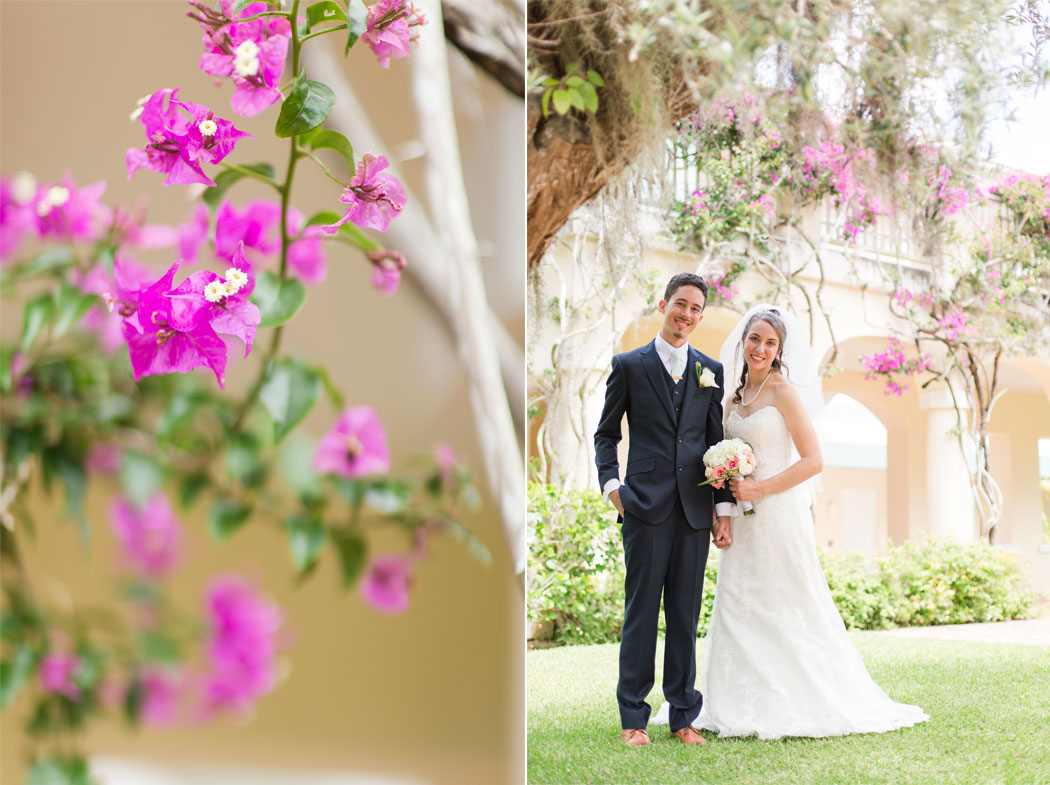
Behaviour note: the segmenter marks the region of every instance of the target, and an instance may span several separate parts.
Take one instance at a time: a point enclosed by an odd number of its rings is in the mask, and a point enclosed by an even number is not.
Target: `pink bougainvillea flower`
[[[418,39],[418,30],[413,29],[426,24],[426,17],[408,0],[381,0],[368,8],[367,29],[361,37],[371,48],[382,68],[388,68],[390,60],[410,56],[410,43]]]
[[[401,272],[406,265],[403,255],[395,251],[384,249],[369,252],[368,257],[374,266],[373,275],[371,281],[372,286],[385,295],[390,296],[396,293],[400,282]]]
[[[172,725],[178,718],[181,699],[185,691],[186,679],[180,670],[161,667],[156,665],[145,665],[140,673],[139,684],[142,691],[141,718],[146,725],[154,727],[162,727]]]
[[[139,287],[149,281],[154,274],[125,253],[118,253],[114,259],[114,275],[109,274],[101,264],[97,264],[84,273],[73,271],[73,282],[83,293],[101,295],[108,307],[97,306],[89,309],[81,320],[81,326],[88,331],[97,332],[103,349],[110,356],[124,344],[122,325],[123,318],[134,311]],[[116,311],[118,296],[115,291],[123,294],[129,301],[121,303],[120,309]]]
[[[82,696],[79,688],[74,681],[74,677],[80,666],[80,659],[76,654],[54,651],[47,654],[42,660],[39,667],[39,678],[42,691],[61,694],[72,700],[79,701]]]
[[[284,620],[279,608],[258,595],[256,591],[238,576],[220,576],[213,581],[208,591],[207,606],[211,629],[207,650],[209,664],[204,681],[205,712],[210,713],[223,708],[244,712],[260,697],[271,691],[275,683],[274,661],[277,649],[276,635]]]
[[[232,261],[238,245],[243,243],[245,257],[252,267],[262,266],[277,259],[281,246],[280,225],[281,205],[276,201],[254,200],[239,209],[226,199],[216,211],[215,252],[219,258]],[[300,237],[289,244],[288,263],[291,274],[306,284],[315,285],[324,281],[326,274],[326,259],[320,238],[324,234],[320,227],[314,226],[301,230],[304,220],[302,214],[293,208],[288,208],[287,231],[289,237]],[[206,222],[197,236],[203,238],[207,232]]]
[[[211,186],[216,184],[203,172],[202,163],[218,163],[230,153],[239,139],[252,136],[235,128],[231,122],[217,117],[205,106],[176,100],[178,88],[159,90],[147,98],[138,117],[145,128],[147,144],[144,149],[131,148],[125,153],[129,181],[138,169],[143,168],[155,172],[169,174],[163,185],[198,183]]]
[[[277,87],[284,69],[291,33],[290,21],[281,17],[268,17],[245,21],[238,21],[271,9],[264,3],[252,3],[238,12],[234,12],[234,4],[228,0],[222,0],[219,12],[191,0],[191,4],[200,12],[189,14],[198,21],[203,31],[204,50],[198,66],[206,73],[218,76],[229,76],[235,85],[235,90],[231,98],[231,107],[240,116],[254,116],[280,99],[281,95]]]
[[[164,493],[156,492],[148,501],[141,511],[127,500],[119,499],[111,507],[111,524],[114,532],[121,544],[126,562],[134,569],[154,578],[159,578],[171,572],[177,563],[182,535],[182,527]]]
[[[361,592],[366,602],[379,611],[392,615],[401,613],[407,610],[409,606],[408,593],[412,584],[412,569],[416,560],[409,556],[383,555],[373,559],[362,581]]]
[[[208,240],[210,214],[206,205],[198,204],[184,222],[175,228],[178,257],[188,264],[196,263],[201,246]]]
[[[35,178],[28,173],[22,172],[12,178],[0,175],[0,263],[9,260],[17,251],[26,235],[36,231],[36,218],[33,205],[37,197],[37,184]]]
[[[440,443],[434,446],[434,455],[441,476],[442,482],[446,485],[452,484],[454,477],[454,470],[458,463],[458,461],[452,446],[447,443]]]
[[[249,283],[250,266],[245,260],[243,246],[241,242],[231,261],[234,266],[228,269],[224,279],[212,271],[199,271],[192,274],[170,292],[171,300],[185,301],[188,308],[195,309],[202,300],[206,303],[198,312],[198,318],[206,321],[217,334],[232,335],[242,340],[245,346],[244,358],[249,355],[261,318],[258,308],[247,300],[251,290]]]
[[[111,222],[111,210],[100,202],[107,183],[101,181],[82,187],[77,187],[70,173],[63,175],[60,185],[46,186],[39,190],[34,202],[37,232],[41,238],[69,241],[83,240],[92,241],[100,238]]]
[[[383,424],[370,406],[358,406],[345,409],[332,429],[322,437],[314,456],[313,468],[319,472],[337,474],[347,477],[355,477],[389,472],[390,458]]]
[[[317,285],[325,281],[327,266],[321,236],[325,233],[320,226],[311,226],[301,231],[300,239],[290,243],[288,251],[288,262],[292,275],[307,285]],[[290,211],[289,215],[290,233],[298,233],[303,220],[296,211]]]
[[[92,472],[113,474],[119,471],[122,464],[123,454],[119,447],[110,443],[97,443],[92,446],[85,459],[85,467]]]
[[[351,179],[350,184],[340,196],[340,201],[351,205],[342,219],[335,223],[322,227],[326,232],[333,233],[348,220],[360,227],[386,231],[391,218],[400,213],[406,203],[406,194],[400,182],[391,174],[384,171],[389,165],[385,156],[366,153],[359,162],[355,174]]]
[[[224,388],[227,353],[225,344],[209,323],[209,302],[202,297],[171,297],[174,276],[182,262],[177,260],[160,280],[138,294],[136,312],[123,321],[122,327],[125,339],[128,343],[134,378],[137,383],[143,376],[176,372],[185,373],[198,367],[208,367],[214,372],[220,388]]]

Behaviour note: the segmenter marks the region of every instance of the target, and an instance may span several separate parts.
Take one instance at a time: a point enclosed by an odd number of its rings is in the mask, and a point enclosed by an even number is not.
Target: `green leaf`
[[[395,515],[403,510],[407,503],[409,495],[408,488],[403,483],[384,479],[377,482],[365,490],[365,502],[384,515]]]
[[[344,135],[337,131],[326,128],[316,135],[311,142],[311,150],[322,148],[335,150],[343,159],[348,173],[352,176],[355,172],[354,152],[351,143]]]
[[[306,8],[306,15],[308,32],[317,25],[327,22],[347,22],[346,15],[340,6],[332,0],[322,0]]]
[[[224,170],[214,178],[216,186],[206,189],[202,197],[206,205],[212,209],[216,209],[222,200],[227,190],[236,182],[249,175],[241,171]],[[272,166],[266,163],[239,165],[241,169],[248,170],[265,176],[274,179],[274,170]]]
[[[540,84],[545,87],[550,87],[557,86],[561,83],[559,80],[553,77],[546,77]]]
[[[348,0],[347,4],[348,36],[344,51],[344,56],[346,56],[362,34],[367,30],[367,26],[368,10],[361,0]]]
[[[216,500],[212,506],[209,516],[209,528],[214,539],[225,541],[238,529],[245,524],[252,512],[251,508],[233,498],[221,498]]]
[[[162,663],[175,664],[179,663],[181,656],[179,645],[174,638],[166,634],[154,631],[143,631],[139,637],[139,644],[143,659],[150,661],[157,661]]]
[[[579,92],[583,99],[586,110],[592,113],[596,113],[599,105],[599,100],[596,88],[590,82],[584,82],[578,89]]]
[[[332,476],[332,481],[340,495],[347,501],[351,508],[357,509],[363,501],[365,490],[365,485],[364,481],[358,478],[348,478],[340,476]]]
[[[192,506],[200,494],[210,483],[210,477],[205,471],[187,476],[182,482],[180,490],[180,501],[183,508],[187,509]]]
[[[63,281],[56,296],[57,304],[56,311],[57,315],[52,331],[53,337],[59,337],[65,334],[86,312],[91,306],[97,303],[96,297],[92,295],[85,295],[79,289],[65,281]]]
[[[73,265],[76,261],[74,250],[66,245],[46,248],[26,262],[18,266],[16,274],[21,277],[33,276],[41,273],[59,270]]]
[[[306,75],[304,71],[297,80],[292,91],[282,104],[275,128],[275,134],[282,139],[304,133],[321,125],[327,117],[335,103],[334,94],[330,88],[322,83],[306,79]]]
[[[352,224],[348,222],[339,227],[338,232],[346,237],[356,246],[365,252],[379,250],[383,248],[382,244],[373,240]],[[330,211],[323,211],[312,216],[305,224],[304,228],[317,225],[329,225],[339,220],[342,216]]]
[[[56,461],[56,467],[65,487],[66,497],[65,514],[77,521],[81,539],[85,542],[89,541],[90,535],[84,515],[84,504],[87,488],[87,478],[82,464],[67,454],[63,454]]]
[[[27,353],[44,327],[50,320],[54,313],[54,303],[50,293],[42,293],[25,305],[23,313],[23,332],[21,346],[23,354]]]
[[[578,64],[574,63],[570,63],[566,65],[565,70],[566,74],[572,74],[576,72],[579,68]]]
[[[13,701],[33,669],[34,663],[34,657],[32,649],[28,644],[23,642],[16,647],[10,661],[0,662],[0,708],[5,708]]]
[[[541,101],[542,109],[542,113],[545,119],[549,114],[549,108],[550,98],[553,91],[550,88],[544,91]]]
[[[305,571],[311,568],[316,562],[318,555],[326,540],[326,530],[320,519],[309,515],[299,514],[289,517],[286,521],[286,526],[293,562],[298,570]]]
[[[144,508],[150,497],[159,490],[164,478],[164,472],[161,466],[151,457],[135,451],[126,451],[123,456],[120,471],[120,479],[124,495],[139,509]]]
[[[591,84],[597,87],[604,87],[605,85],[603,78],[596,71],[592,70],[587,70],[587,78]]]
[[[555,111],[560,115],[564,115],[568,112],[571,105],[571,100],[568,89],[560,89],[553,92],[553,100]]]
[[[586,82],[584,80],[582,77],[575,75],[566,78],[566,85],[570,87],[578,87]]]
[[[288,279],[281,281],[271,272],[261,272],[256,279],[256,285],[250,300],[259,308],[261,318],[259,327],[274,327],[285,323],[295,316],[305,301],[306,289],[297,279]]]
[[[365,541],[360,535],[343,530],[331,529],[329,534],[338,552],[342,576],[342,584],[344,589],[349,589],[356,583],[363,569],[368,546]]]
[[[239,432],[232,437],[226,452],[226,464],[229,475],[234,479],[239,481],[255,469],[259,459],[260,445],[258,437],[248,432]]]
[[[571,88],[567,91],[569,92],[570,101],[573,107],[582,112],[585,111],[585,103],[582,94],[575,88]]]
[[[312,460],[316,447],[315,441],[300,433],[292,433],[282,444],[279,450],[277,459],[281,478],[299,494],[314,497],[321,496],[320,476],[312,469]]]
[[[274,439],[277,443],[308,414],[321,394],[322,386],[320,377],[316,372],[294,359],[286,358],[272,363],[260,389],[259,398],[273,419],[274,425]]]

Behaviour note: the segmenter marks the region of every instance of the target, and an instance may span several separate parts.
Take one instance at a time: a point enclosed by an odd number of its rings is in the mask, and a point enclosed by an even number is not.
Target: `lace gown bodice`
[[[919,707],[895,703],[872,681],[838,614],[817,557],[808,490],[802,485],[754,501],[754,515],[733,518],[733,545],[721,552],[712,618],[705,642],[699,685],[705,701],[694,726],[717,731],[722,737],[755,735],[765,739],[793,736],[817,737],[894,730],[929,719]],[[782,413],[771,405],[744,417],[731,412],[726,424],[726,437],[743,439],[753,447],[757,461],[752,477],[758,481],[780,473],[797,459]],[[653,722],[658,722],[667,714],[664,706]]]

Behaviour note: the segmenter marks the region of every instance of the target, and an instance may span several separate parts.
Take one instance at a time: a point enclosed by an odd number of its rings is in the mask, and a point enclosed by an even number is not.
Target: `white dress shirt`
[[[672,365],[672,354],[675,348],[659,334],[655,337],[654,346],[668,374],[671,375]],[[716,516],[727,516],[731,517],[736,515],[736,505],[732,503],[722,502],[715,505]],[[611,492],[618,489],[622,483],[618,478],[609,479],[603,488],[603,496],[608,501]],[[688,344],[682,344],[686,354],[686,364],[688,367]]]

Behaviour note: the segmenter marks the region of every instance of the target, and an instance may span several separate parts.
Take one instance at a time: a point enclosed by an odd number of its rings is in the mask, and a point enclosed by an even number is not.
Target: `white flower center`
[[[242,288],[248,281],[248,276],[242,269],[230,267],[225,273],[226,279],[226,289],[229,295],[234,294]]]
[[[217,129],[217,124],[211,120],[205,120],[200,123],[198,127],[203,137],[204,136],[215,136]]]
[[[63,206],[69,200],[70,194],[67,188],[60,186],[54,186],[48,190],[45,197],[37,206],[37,211],[40,216],[45,216],[55,207]]]
[[[227,289],[225,284],[218,280],[214,280],[205,287],[204,293],[205,299],[212,303],[217,303],[227,296]]]
[[[12,197],[17,204],[23,205],[30,203],[35,195],[37,186],[35,178],[29,172],[19,172],[13,179],[11,185]]]
[[[236,74],[241,77],[247,77],[256,75],[259,71],[260,63],[258,57],[247,57],[239,56],[235,59],[234,68]]]
[[[129,119],[134,122],[140,118],[143,112],[145,103],[152,97],[152,94],[144,96],[137,101],[136,107],[129,116]]]
[[[239,44],[234,51],[237,57],[252,58],[257,58],[259,51],[258,45],[252,40],[248,39]]]

